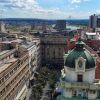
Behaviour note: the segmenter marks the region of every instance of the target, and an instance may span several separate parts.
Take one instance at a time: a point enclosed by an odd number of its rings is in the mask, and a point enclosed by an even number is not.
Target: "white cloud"
[[[45,8],[41,7],[41,6],[38,2],[38,0],[0,0],[0,4],[5,7],[3,8],[7,10],[5,12],[8,17],[23,17],[30,18],[28,17],[33,18],[42,18],[46,19],[44,18],[51,19],[66,19],[70,16],[73,18],[83,18],[86,16],[84,15],[89,16],[87,15],[86,14],[85,11],[83,15],[83,12],[80,12],[76,13],[78,12],[73,9],[79,8],[79,5],[77,5],[83,1],[88,1],[86,0],[70,0],[70,4],[71,3],[75,5],[73,6],[70,5],[69,7],[69,11],[68,9],[65,11],[64,11],[59,8]],[[11,11],[8,11],[9,9],[10,8]]]
[[[71,0],[72,5],[74,3],[80,3],[82,1],[80,0]]]
[[[95,11],[97,14],[100,14],[100,9],[99,9]]]
[[[29,9],[38,5],[38,4],[36,0],[1,0],[0,3],[2,5],[6,7],[15,8],[20,8]]]
[[[68,1],[72,4],[79,4],[83,2],[87,2],[91,0],[70,0]]]

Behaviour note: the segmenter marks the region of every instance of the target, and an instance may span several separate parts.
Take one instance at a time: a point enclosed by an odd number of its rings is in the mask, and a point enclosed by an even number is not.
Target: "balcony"
[[[95,83],[91,84],[83,82],[69,82],[62,80],[61,81],[61,86],[64,88],[70,88],[83,89],[91,89],[92,90],[99,89],[98,86],[99,85],[93,84]]]

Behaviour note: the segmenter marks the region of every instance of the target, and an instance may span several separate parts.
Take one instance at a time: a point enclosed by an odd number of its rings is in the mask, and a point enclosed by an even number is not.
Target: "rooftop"
[[[96,72],[94,73],[96,73],[95,77],[97,78],[95,79],[100,79],[100,57],[97,57],[97,63]]]
[[[94,33],[86,32],[86,35],[97,35],[97,33]]]
[[[20,39],[14,39],[16,40],[8,41],[4,41],[0,42],[1,43],[9,44],[12,43],[20,43],[24,41]]]
[[[11,50],[5,50],[1,52],[0,51],[0,56],[4,55],[5,54]]]
[[[4,58],[13,53],[17,50],[15,49],[17,48],[9,50],[5,50],[1,52],[0,53],[0,60]]]
[[[3,62],[0,66],[0,73],[10,66],[10,65],[16,61],[18,60],[16,58],[12,58],[10,59],[4,63]]]
[[[23,47],[27,49],[34,45],[35,47],[35,43],[31,42],[25,42],[27,43],[23,43],[22,46]]]

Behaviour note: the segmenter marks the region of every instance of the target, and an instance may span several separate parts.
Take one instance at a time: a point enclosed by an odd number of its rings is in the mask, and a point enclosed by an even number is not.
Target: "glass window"
[[[77,75],[77,82],[83,82],[83,75]]]

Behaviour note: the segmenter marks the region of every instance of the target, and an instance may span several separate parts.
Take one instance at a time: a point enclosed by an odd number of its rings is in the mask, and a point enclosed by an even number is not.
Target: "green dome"
[[[79,40],[76,44],[76,47],[66,55],[65,53],[65,58],[64,63],[65,61],[65,66],[72,68],[75,68],[75,60],[79,58],[80,57],[82,57],[87,60],[86,61],[85,65],[86,69],[92,68],[95,67],[95,60],[94,59],[89,52],[89,51],[84,48],[84,43],[83,42]]]

